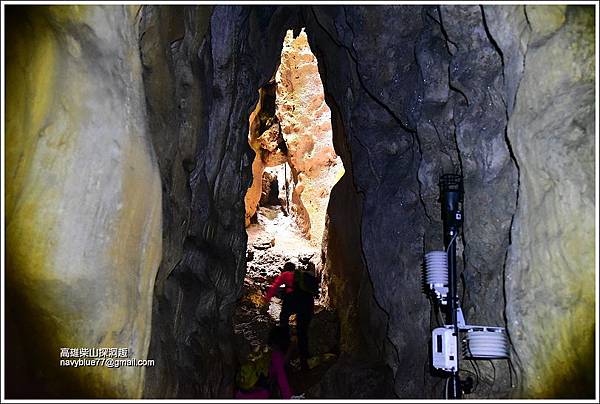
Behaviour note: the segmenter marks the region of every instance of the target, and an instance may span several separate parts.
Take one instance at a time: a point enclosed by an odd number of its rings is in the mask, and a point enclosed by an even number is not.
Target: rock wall
[[[79,360],[86,356],[61,358],[61,348],[128,348],[130,358],[146,359],[150,339],[152,292],[161,253],[161,216],[160,179],[153,150],[148,138],[136,28],[136,7],[114,6],[85,7],[77,6],[10,6],[6,6],[6,307],[6,398],[140,398],[143,388],[145,367],[60,367],[59,359]]]
[[[416,105],[419,91],[418,68],[414,59],[414,45],[422,28],[420,7],[402,8],[341,7],[337,8],[312,7],[307,14],[307,30],[311,45],[318,58],[326,93],[338,105],[350,152],[354,185],[363,198],[360,237],[365,262],[379,307],[385,312],[384,333],[389,345],[383,356],[395,378],[395,394],[401,397],[423,397],[423,382],[414,376],[416,369],[421,369],[426,362],[427,344],[422,335],[427,335],[426,319],[428,311],[427,302],[420,294],[418,268],[422,251],[424,216],[419,196],[419,185],[416,175],[420,158],[419,147],[413,128],[408,127],[408,114]],[[397,22],[392,30],[386,22],[391,19]]]
[[[289,162],[294,182],[292,198],[295,203],[292,208],[298,226],[314,246],[318,247],[322,244],[326,213],[331,189],[343,174],[343,166],[333,147],[330,109],[325,102],[322,83],[319,75],[317,61],[310,48],[305,31],[295,37],[290,29],[285,38],[281,55],[281,61],[276,75],[277,87],[276,112],[288,150]]]
[[[266,167],[280,166],[288,161],[288,150],[281,132],[279,122],[276,116],[276,80],[270,80],[268,84],[259,89],[259,100],[254,110],[250,115],[248,141],[255,154],[252,165],[252,183],[245,194],[245,206],[246,212],[245,219],[246,227],[248,227],[257,210],[263,191],[263,174]]]
[[[316,52],[327,98],[338,107],[350,152],[354,184],[363,201],[361,231],[362,251],[377,303],[370,313],[383,311],[385,342],[380,348],[395,377],[395,393],[400,397],[440,397],[444,393],[434,387],[436,379],[427,373],[429,330],[435,326],[429,303],[419,291],[421,253],[442,247],[437,181],[443,172],[460,172],[465,177],[465,223],[459,246],[459,293],[468,324],[507,326],[513,341],[513,357],[518,366],[514,374],[506,361],[479,365],[483,380],[474,397],[593,395],[589,376],[583,376],[584,393],[574,393],[575,387],[560,386],[553,382],[576,368],[592,375],[593,362],[587,352],[593,352],[593,247],[593,226],[584,220],[566,222],[572,210],[579,217],[593,217],[591,86],[587,69],[591,65],[590,40],[593,30],[584,16],[592,10],[567,7],[567,16],[588,23],[561,29],[561,7],[539,9],[520,6],[425,6],[404,7],[312,7],[303,10],[311,47]],[[542,319],[554,316],[543,291],[551,290],[556,305],[575,314],[571,320],[555,320],[540,328]],[[530,25],[537,24],[540,50],[527,59]],[[550,266],[567,287],[556,293],[557,283],[540,275]],[[561,350],[555,354],[548,339],[543,340],[548,331],[561,341]],[[554,253],[534,250],[548,238],[555,241]],[[534,213],[538,207],[561,218],[556,222]],[[567,48],[573,58],[557,63],[559,48]],[[570,134],[557,143],[546,129]],[[570,364],[549,378],[550,369],[563,361]],[[547,77],[548,85],[531,91],[540,76]],[[568,350],[575,340],[582,342],[581,349]],[[554,30],[563,29],[552,42],[548,40]],[[538,136],[539,147],[527,145]],[[535,358],[554,358],[547,364]],[[578,150],[585,157],[576,164]],[[523,166],[529,171],[520,182]],[[544,119],[532,119],[539,110]],[[567,252],[562,241],[572,246]],[[524,328],[522,320],[532,319]],[[566,91],[574,83],[578,89]]]
[[[286,28],[293,26],[291,8],[270,6],[248,7],[237,6],[193,7],[145,6],[142,11],[141,38],[140,42],[151,130],[163,181],[165,251],[156,282],[150,355],[161,363],[146,374],[145,397],[209,398],[232,397],[234,364],[232,316],[244,279],[246,243],[244,196],[251,180],[249,169],[255,155],[248,145],[248,118],[257,100],[258,91],[274,74]]]
[[[583,6],[446,6],[309,6],[303,7],[257,6],[31,7],[7,6],[6,49],[6,327],[7,394],[12,397],[231,397],[234,363],[231,319],[244,276],[246,243],[244,196],[249,184],[254,154],[248,144],[248,117],[257,101],[257,90],[273,77],[286,29],[305,26],[332,113],[335,150],[348,170],[331,195],[325,256],[329,279],[329,296],[341,319],[341,360],[323,380],[344,381],[350,366],[374,381],[372,391],[377,397],[436,398],[443,396],[440,379],[429,374],[428,335],[437,322],[420,287],[422,253],[442,246],[437,184],[442,172],[461,172],[465,178],[465,223],[459,246],[460,296],[468,323],[508,326],[516,369],[512,374],[506,361],[496,361],[495,368],[482,363],[480,386],[471,397],[590,398],[594,393],[594,206],[594,8]],[[70,368],[57,366],[61,347],[127,347],[133,357],[155,359],[154,368]],[[326,396],[355,396],[352,383],[319,384],[316,389]],[[375,361],[366,367],[361,355]]]
[[[513,340],[522,368],[521,396],[536,398],[593,398],[596,379],[594,367],[594,330],[597,317],[594,287],[595,275],[594,235],[595,231],[594,210],[595,201],[594,192],[597,180],[594,175],[594,135],[597,131],[594,122],[595,105],[594,84],[594,47],[597,34],[594,30],[594,11],[592,7],[529,6],[525,7],[530,35],[526,54],[523,77],[516,95],[515,106],[507,132],[520,168],[520,181],[518,207],[515,215],[506,278],[507,317]]]

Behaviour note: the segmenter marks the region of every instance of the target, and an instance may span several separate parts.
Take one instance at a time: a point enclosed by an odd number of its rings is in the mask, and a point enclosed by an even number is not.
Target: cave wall
[[[140,43],[152,136],[163,181],[163,193],[166,248],[157,278],[154,297],[153,330],[149,355],[162,364],[147,371],[145,397],[209,398],[232,397],[234,364],[232,316],[245,273],[246,234],[244,224],[244,196],[251,182],[250,169],[254,155],[248,144],[248,118],[258,99],[258,90],[273,76],[279,57],[285,30],[293,25],[291,8],[270,6],[249,7],[235,6],[195,7],[148,6],[143,8]]]
[[[468,324],[507,326],[512,338],[512,352],[516,368],[512,374],[507,361],[479,364],[483,379],[477,393],[469,397],[550,397],[574,395],[592,396],[593,340],[593,226],[585,218],[593,218],[593,106],[591,72],[592,8],[503,6],[313,7],[304,10],[307,32],[317,56],[329,103],[338,105],[352,160],[353,181],[362,200],[361,240],[365,263],[378,305],[359,304],[360,308],[371,307],[360,321],[364,326],[369,313],[385,319],[383,344],[380,348],[395,377],[395,394],[401,397],[439,397],[443,394],[427,371],[427,336],[435,323],[419,284],[422,252],[442,247],[437,181],[442,172],[461,172],[465,180],[465,224],[459,247],[459,294]],[[568,374],[584,383],[561,387],[555,381]],[[540,327],[546,318],[558,317],[560,308],[574,315],[568,320],[556,320]],[[548,334],[560,341],[561,349],[554,352]],[[345,272],[333,265],[330,276],[334,279]],[[569,58],[558,57],[560,47],[569,49]],[[549,236],[555,248],[541,248]],[[531,41],[536,45],[530,60],[527,51]],[[565,361],[570,364],[560,371],[552,370]],[[565,15],[575,20],[564,28]],[[582,221],[570,221],[572,210]],[[553,278],[541,275],[552,267]],[[354,226],[349,222],[343,230],[351,231]],[[578,340],[580,348],[569,350]],[[547,85],[534,84],[541,78]],[[557,39],[547,40],[557,31]]]
[[[416,106],[419,93],[418,69],[414,59],[414,45],[421,31],[421,8],[312,7],[307,16],[307,32],[319,61],[326,92],[338,105],[352,158],[351,162],[354,184],[362,198],[362,218],[360,238],[365,261],[378,304],[385,313],[384,331],[387,345],[383,355],[395,378],[395,393],[401,397],[423,397],[423,381],[414,377],[416,368],[423,372],[427,347],[423,337],[428,331],[426,319],[429,310],[419,288],[419,263],[423,248],[424,215],[419,195],[419,183],[416,175],[420,159],[419,146],[413,130],[408,127],[408,113]],[[386,22],[390,18],[397,22],[392,30]]]
[[[523,75],[516,97],[515,107],[507,131],[520,171],[519,197],[512,234],[513,242],[509,251],[506,279],[507,317],[523,374],[520,393],[524,397],[545,398],[593,398],[596,380],[594,360],[598,353],[594,349],[595,322],[597,317],[594,287],[595,279],[595,250],[594,190],[598,180],[594,174],[595,113],[597,102],[594,93],[594,73],[598,70],[593,58],[597,34],[594,30],[594,7],[547,7],[527,5],[525,10],[530,31]]]
[[[263,189],[263,175],[266,167],[271,167],[283,164],[287,161],[287,156],[282,146],[285,144],[279,129],[279,124],[275,116],[275,109],[276,85],[273,79],[268,86],[259,89],[259,99],[255,108],[250,115],[249,122],[249,127],[248,142],[255,153],[252,164],[252,183],[246,193],[244,202],[245,208],[245,224],[247,228],[250,224],[251,220],[256,213],[264,192]],[[266,124],[270,124],[269,128]]]
[[[8,398],[102,398],[142,397],[145,367],[110,368],[105,366],[59,367],[61,348],[129,348],[129,358],[145,359],[150,338],[152,291],[161,253],[161,220],[160,179],[153,150],[148,138],[136,28],[136,7],[112,6],[84,7],[68,6],[10,6],[6,7],[6,352],[6,394]]]
[[[290,29],[285,37],[280,62],[276,76],[277,86],[276,112],[288,152],[290,167],[294,182],[292,198],[295,203],[291,208],[299,228],[313,246],[318,247],[322,244],[326,213],[331,189],[343,174],[343,167],[333,148],[332,139],[331,112],[325,101],[322,82],[319,75],[317,61],[308,44],[306,33],[302,32],[295,37]]]
[[[427,338],[436,321],[420,288],[422,253],[442,246],[436,183],[441,172],[456,171],[465,175],[465,224],[459,247],[460,294],[468,323],[508,326],[516,368],[511,388],[507,361],[497,361],[496,370],[482,363],[483,380],[476,397],[593,397],[594,382],[594,210],[594,8],[582,6],[483,6],[302,7],[186,6],[7,7],[6,48],[6,324],[7,364],[16,364],[6,380],[9,394],[48,397],[230,397],[233,368],[231,316],[242,284],[245,262],[244,195],[249,184],[253,153],[247,143],[248,117],[257,99],[257,89],[273,76],[285,31],[303,21],[323,80],[326,100],[332,110],[334,144],[347,172],[330,196],[327,256],[331,297],[342,320],[342,351],[365,354],[388,365],[372,378],[392,377],[393,393],[378,385],[376,394],[406,398],[439,398],[439,378],[429,376]],[[96,346],[129,347],[133,357],[156,359],[154,368],[59,368],[59,348]],[[349,355],[324,380],[350,381],[343,369],[357,365]],[[352,387],[346,384],[323,394],[334,395]]]

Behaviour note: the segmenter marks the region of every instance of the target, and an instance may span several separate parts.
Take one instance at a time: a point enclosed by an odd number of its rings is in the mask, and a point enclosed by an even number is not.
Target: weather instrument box
[[[432,356],[433,366],[437,369],[448,371],[453,371],[457,369],[457,339],[453,332],[452,328],[439,327],[434,329],[432,332]]]

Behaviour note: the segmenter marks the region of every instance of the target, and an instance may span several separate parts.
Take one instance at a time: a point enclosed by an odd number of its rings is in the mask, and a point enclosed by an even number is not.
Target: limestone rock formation
[[[349,356],[342,356],[330,369],[322,381],[308,392],[308,397],[317,397],[327,399],[339,398],[345,395],[359,399],[383,399],[388,398],[393,395],[390,382],[391,374],[390,369],[376,362],[371,362],[367,359],[363,358],[359,360],[354,359]]]
[[[480,385],[469,398],[592,398],[594,394],[594,330],[596,318],[594,295],[594,96],[594,8],[589,6],[485,5],[315,6],[95,6],[27,7],[7,5],[6,148],[6,327],[8,388],[14,396],[69,397],[231,398],[236,357],[232,319],[246,272],[248,197],[257,206],[264,167],[291,161],[296,190],[292,196],[299,217],[308,217],[321,189],[311,184],[313,172],[329,169],[334,153],[344,161],[345,173],[330,194],[325,232],[310,224],[311,239],[321,246],[329,301],[339,321],[339,358],[310,390],[314,397],[442,398],[440,378],[428,371],[430,330],[439,322],[421,288],[422,253],[443,247],[437,183],[441,173],[460,172],[465,178],[465,223],[459,242],[459,295],[468,323],[508,327],[514,369],[505,361],[479,365]],[[281,97],[277,114],[274,101],[262,112],[258,91],[273,79],[288,28],[298,37],[303,26],[316,58],[331,119],[333,147],[314,152],[321,141],[299,133],[329,133],[323,99],[315,96],[305,107],[317,110],[318,119],[294,118],[296,101]],[[61,347],[128,347],[133,357],[155,359],[152,368],[68,368],[57,366]],[[288,89],[298,90],[299,78],[291,68],[279,78]],[[307,69],[308,55],[300,53],[298,68]]]
[[[570,237],[579,240],[581,248],[563,255],[564,247],[556,246],[552,267],[568,276],[570,288],[554,300],[578,314],[569,322],[551,322],[565,347],[577,340],[584,342],[579,350],[553,352],[542,340],[546,327],[536,328],[543,317],[553,317],[553,311],[539,299],[542,290],[557,289],[552,281],[536,275],[546,270],[552,257],[546,250],[535,252],[547,234],[561,234],[551,222],[529,210],[524,193],[539,195],[538,186],[519,181],[521,159],[536,161],[526,150],[535,151],[544,163],[535,173],[546,173],[553,162],[566,161],[550,173],[564,186],[544,186],[562,200],[574,200],[553,216],[568,217],[571,209],[586,217],[593,217],[591,198],[578,199],[580,190],[593,188],[591,157],[593,121],[587,111],[593,109],[589,84],[583,85],[592,57],[585,50],[593,31],[589,23],[570,29],[551,43],[547,32],[534,32],[531,40],[537,47],[554,46],[556,50],[533,52],[530,73],[532,87],[543,69],[550,83],[539,92],[527,87],[519,88],[522,74],[527,78],[530,24],[561,29],[560,9],[545,10],[521,7],[428,6],[403,8],[347,7],[338,8],[314,7],[307,13],[307,29],[311,46],[317,55],[329,105],[336,105],[340,115],[336,145],[349,144],[354,182],[362,196],[361,231],[362,248],[378,309],[383,311],[386,339],[378,348],[395,374],[395,393],[401,397],[439,397],[429,376],[415,379],[414,371],[429,358],[425,337],[431,328],[427,301],[420,295],[418,275],[422,252],[442,247],[437,182],[443,172],[459,172],[465,176],[465,224],[459,247],[461,280],[458,291],[469,323],[507,326],[514,339],[513,359],[529,364],[512,375],[506,360],[497,362],[497,375],[491,367],[480,369],[488,382],[479,387],[478,395],[547,397],[573,394],[573,388],[557,385],[548,374],[551,365],[533,360],[551,355],[553,364],[565,359],[581,372],[593,363],[583,354],[593,347],[590,331],[580,336],[574,323],[592,326],[591,303],[593,268],[592,230],[581,220],[576,224],[563,222]],[[549,146],[513,150],[512,143],[526,144],[521,134],[530,126],[535,134],[543,129],[524,112],[527,104],[552,121],[561,134],[576,128],[575,133],[563,139],[577,150],[588,150],[581,162],[570,168],[577,157],[555,147],[550,133],[539,135]],[[581,108],[555,86],[583,83],[569,94],[579,94]],[[555,52],[561,47],[570,49],[573,57],[560,66]],[[343,284],[335,277],[341,268],[331,264],[330,292]],[[584,381],[577,388],[589,397],[593,385],[586,376],[577,376]],[[591,9],[572,7],[569,16],[589,15]],[[579,262],[580,273],[575,276],[567,262]],[[330,247],[326,253],[331,259],[344,256]],[[553,94],[564,101],[551,110]],[[534,299],[525,297],[528,288],[539,291]],[[533,319],[523,332],[520,317]],[[531,184],[544,184],[542,179],[528,175]],[[509,378],[517,377],[518,388],[512,389]],[[534,245],[523,225],[534,231]],[[518,243],[510,247],[512,260],[505,262],[511,241]],[[340,242],[332,235],[330,223],[329,244]],[[569,187],[570,181],[580,181],[577,190]],[[535,22],[528,22],[528,11],[533,11]],[[577,116],[581,119],[555,119],[563,116]],[[393,28],[385,25],[391,18],[396,22]],[[347,237],[351,227],[342,225]],[[368,299],[358,305],[369,308]],[[553,88],[553,92],[542,93],[544,88]],[[542,378],[534,376],[545,368]],[[545,392],[539,386],[549,383]],[[581,297],[580,304],[571,299]]]
[[[528,7],[526,11],[531,25],[531,40],[528,47],[524,72],[507,132],[520,168],[519,200],[514,220],[506,279],[507,316],[517,354],[521,361],[523,379],[522,394],[529,397],[589,398],[594,382],[594,324],[597,319],[594,285],[594,200],[594,134],[598,130],[594,126],[594,73],[598,67],[594,65],[594,14],[589,7]]]
[[[7,397],[76,398],[141,398],[144,384],[144,367],[60,366],[60,360],[92,360],[79,348],[127,348],[129,358],[146,359],[150,337],[152,297],[155,277],[161,257],[161,183],[153,149],[148,137],[136,24],[137,7],[119,6],[80,7],[74,6],[7,6],[6,149],[6,291]],[[66,357],[61,348],[73,348]]]
[[[205,6],[183,7],[146,6],[141,12],[141,51],[144,64],[144,82],[148,90],[147,103],[152,111],[150,126],[164,185],[165,244],[172,247],[165,252],[157,278],[154,296],[153,331],[149,355],[162,364],[147,371],[145,397],[207,398],[232,396],[234,371],[236,367],[232,323],[234,307],[242,287],[246,263],[246,244],[244,196],[251,182],[250,167],[255,156],[248,144],[249,116],[257,101],[258,91],[274,74],[285,31],[293,21],[294,15],[289,8],[270,6],[249,7],[233,6],[209,7]],[[258,168],[256,178],[261,181],[262,171]]]
[[[277,85],[276,112],[288,151],[289,161],[295,184],[292,197],[294,203],[292,207],[299,227],[315,246],[320,245],[323,236],[325,217],[330,190],[343,174],[343,166],[336,154],[332,144],[331,113],[324,99],[323,88],[318,71],[317,60],[311,51],[305,31],[294,37],[293,31],[289,30],[285,38],[281,55],[281,60],[276,76]]]
[[[281,132],[279,122],[275,114],[276,110],[275,98],[276,94],[276,82],[272,80],[267,84],[259,89],[259,98],[254,110],[250,115],[248,142],[255,154],[252,165],[252,183],[245,194],[245,221],[246,227],[250,224],[250,220],[254,216],[259,205],[262,192],[262,178],[265,168],[278,166],[288,163],[288,150]]]
[[[353,184],[361,195],[360,212],[353,213],[361,216],[359,235],[347,233],[356,226],[340,228],[347,240],[361,240],[363,256],[355,258],[351,266],[332,269],[332,275],[340,274],[342,280],[361,278],[359,261],[364,259],[377,303],[371,317],[383,317],[384,339],[376,351],[392,370],[396,394],[402,398],[422,396],[422,380],[414,378],[415,368],[426,361],[427,343],[422,337],[427,334],[427,301],[420,294],[418,271],[422,246],[424,220],[419,194],[419,185],[416,174],[420,157],[418,143],[410,126],[416,120],[410,113],[419,103],[418,68],[414,60],[414,45],[422,29],[421,8],[401,8],[344,7],[334,10],[314,6],[312,19],[306,25],[312,49],[317,56],[328,102],[339,110],[339,124],[334,124],[334,138],[337,150],[348,148],[347,157],[340,151],[346,167],[351,162]],[[356,308],[361,323],[369,325],[368,315],[360,315],[360,307],[368,307],[368,297],[363,295]],[[391,19],[396,21],[392,30],[385,22]],[[337,253],[338,257],[347,254],[344,250]],[[373,331],[376,336],[381,329]]]

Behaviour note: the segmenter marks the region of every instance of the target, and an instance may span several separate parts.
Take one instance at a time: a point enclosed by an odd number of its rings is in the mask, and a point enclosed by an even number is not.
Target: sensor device
[[[446,251],[431,251],[425,254],[424,276],[423,280],[426,288],[429,291],[430,295],[439,301],[443,305],[447,305],[448,283],[448,264]]]
[[[445,388],[446,398],[453,399],[461,398],[463,393],[468,394],[472,391],[472,379],[467,378],[463,382],[459,376],[459,359],[510,359],[510,345],[505,328],[466,324],[457,293],[457,262],[456,257],[457,241],[464,218],[462,209],[464,190],[462,176],[458,174],[445,174],[440,177],[439,185],[440,189],[441,214],[444,233],[444,250],[429,251],[424,256],[422,291],[427,294],[436,309],[443,308],[447,316],[444,326],[432,329],[432,368],[449,373]],[[464,337],[459,343],[459,333]]]
[[[457,339],[455,335],[453,335],[453,328],[440,327],[434,329],[432,332],[432,357],[433,367],[437,369],[451,372],[457,370],[458,359],[457,358]]]

